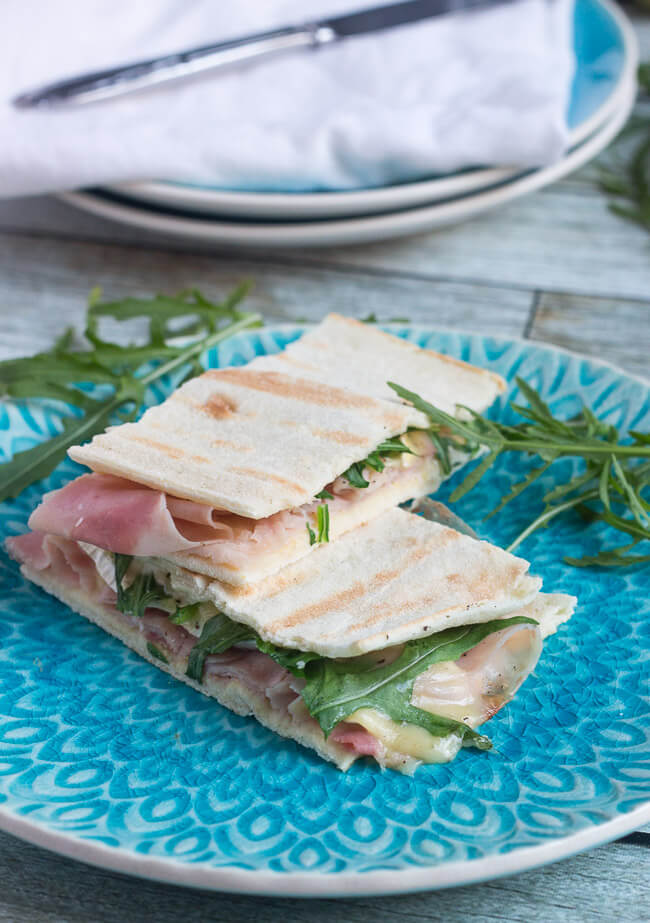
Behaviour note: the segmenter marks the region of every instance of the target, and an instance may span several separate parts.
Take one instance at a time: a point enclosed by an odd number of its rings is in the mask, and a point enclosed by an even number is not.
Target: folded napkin
[[[129,0],[59,0],[55,4],[30,0],[5,0],[0,38],[0,195],[8,196],[143,179],[175,179],[218,187],[254,190],[311,190],[359,188],[405,181],[478,164],[545,165],[560,157],[567,144],[566,116],[573,68],[572,33],[573,0],[524,0],[485,10],[459,13],[355,39],[314,52],[300,52],[132,96],[77,108],[23,111],[13,109],[9,100],[19,92],[59,78],[283,25],[368,6],[373,0],[240,0],[236,3],[216,3],[212,0],[149,0],[140,4]]]

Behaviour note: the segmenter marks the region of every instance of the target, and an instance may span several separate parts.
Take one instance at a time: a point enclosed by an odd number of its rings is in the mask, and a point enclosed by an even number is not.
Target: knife
[[[150,88],[168,82],[183,80],[209,70],[217,70],[237,64],[301,49],[318,49],[348,38],[412,23],[447,13],[488,7],[516,0],[408,0],[399,3],[370,8],[320,21],[277,29],[78,76],[52,83],[31,91],[23,92],[11,101],[16,108],[51,107],[92,102]]]

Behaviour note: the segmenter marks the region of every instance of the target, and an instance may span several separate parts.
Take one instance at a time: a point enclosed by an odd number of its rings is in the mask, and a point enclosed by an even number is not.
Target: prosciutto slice
[[[184,500],[112,475],[92,473],[83,475],[62,488],[48,493],[30,517],[29,526],[34,530],[93,545],[107,551],[137,556],[167,556],[193,552],[186,565],[193,569],[201,569],[200,562],[237,570],[258,554],[309,545],[306,523],[314,524],[320,499],[294,509],[284,510],[262,520],[254,520],[188,500]],[[428,445],[418,446],[415,454],[388,460],[383,472],[365,471],[370,485],[366,489],[352,488],[346,478],[340,477],[327,487],[332,495],[328,502],[331,520],[340,522],[339,516],[361,502],[366,503],[378,492],[402,478],[410,484],[420,471],[424,476],[431,471],[432,444],[428,440]]]
[[[93,473],[81,476],[64,487],[45,495],[42,502],[31,515],[29,525],[32,529],[95,545],[109,551],[134,555],[155,555],[190,549],[204,542],[230,536],[230,529],[213,520],[214,511],[191,502],[169,498],[163,493],[111,475]],[[174,510],[181,514],[175,519]]]
[[[37,571],[45,571],[56,580],[71,586],[79,587],[95,596],[102,602],[114,603],[117,595],[98,575],[94,561],[82,550],[76,542],[57,536],[36,531],[6,539],[6,546],[9,553],[13,558]]]
[[[116,594],[98,575],[93,560],[72,540],[35,531],[6,540],[7,548],[12,557],[35,571],[48,571],[48,576],[64,584],[80,587],[90,593],[119,619],[140,631],[145,638],[166,654],[185,663],[197,641],[196,637],[181,626],[170,622],[167,613],[153,607],[147,608],[142,618],[136,619],[119,612],[115,607]],[[236,679],[257,695],[264,695],[274,709],[292,714],[290,707],[300,696],[295,678],[269,656],[255,649],[244,647],[233,647],[221,654],[211,654],[206,657],[204,676],[206,680],[220,680]],[[333,729],[331,739],[358,755],[376,755],[381,749],[380,742],[359,725],[343,722]],[[302,708],[299,720],[315,721]]]

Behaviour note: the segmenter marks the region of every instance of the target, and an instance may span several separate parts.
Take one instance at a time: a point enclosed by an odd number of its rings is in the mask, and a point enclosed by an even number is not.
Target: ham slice
[[[194,514],[194,521],[174,518],[165,494],[110,475],[92,473],[81,476],[64,487],[45,495],[42,502],[31,515],[29,525],[31,529],[55,534],[72,540],[87,542],[109,551],[134,555],[153,555],[188,549],[230,533],[215,523],[206,524],[204,511],[191,511],[187,507],[200,507],[190,502],[175,500],[173,505],[186,516]]]
[[[82,587],[111,610],[114,616],[136,628],[164,654],[186,661],[197,641],[196,637],[181,626],[170,622],[167,613],[153,607],[147,608],[143,616],[138,619],[120,613],[114,607],[116,595],[98,575],[93,560],[72,540],[35,531],[6,540],[7,548],[12,557],[35,571],[48,571],[49,576],[65,584]],[[295,678],[269,656],[255,649],[234,646],[223,654],[206,656],[204,677],[212,679],[237,679],[253,692],[264,695],[275,709],[292,714],[289,707],[299,696]],[[358,755],[375,755],[382,749],[379,741],[358,725],[343,722],[334,728],[331,738]],[[314,722],[310,716],[305,716],[306,721]]]
[[[511,700],[522,683],[535,667],[542,649],[542,640],[539,626],[530,624],[518,624],[490,634],[454,662],[442,662],[434,665],[415,679],[412,704],[429,711],[465,722],[474,727],[488,720],[504,705]]]
[[[34,570],[41,571],[47,570],[50,575],[68,585],[79,586],[84,590],[95,595],[103,602],[107,601],[113,604],[117,595],[98,575],[94,561],[74,541],[54,535],[35,531],[7,539],[6,546],[10,555],[21,563],[25,563]]]
[[[541,636],[537,625],[519,624],[493,633],[455,661],[436,664],[416,678],[411,704],[435,714],[445,715],[475,726],[488,719],[511,698],[535,665],[541,650]],[[104,605],[111,614],[140,632],[165,655],[180,661],[179,668],[183,669],[197,640],[187,629],[170,621],[167,613],[150,606],[139,619],[118,612],[115,607],[115,594],[99,576],[94,562],[73,540],[40,532],[34,532],[7,540],[7,546],[11,555],[34,570],[43,571],[62,583],[81,587]],[[301,680],[296,678],[269,656],[254,648],[241,646],[206,656],[204,675],[206,681],[237,680],[257,695],[263,695],[275,711],[288,714],[296,724],[315,723],[300,698]],[[379,758],[385,746],[381,741],[361,725],[351,722],[341,722],[331,731],[331,740],[359,756],[368,755]],[[395,648],[382,652],[382,660],[388,659],[399,651]]]
[[[315,528],[319,499],[297,508],[282,511],[261,520],[254,520],[187,500],[180,499],[112,475],[92,473],[81,476],[61,489],[48,493],[29,518],[30,529],[93,545],[106,551],[138,556],[169,556],[182,566],[211,574],[213,567],[236,571],[262,554],[287,554],[291,560],[309,550],[308,522]],[[345,478],[339,476],[328,488],[333,497],[327,500],[332,523],[344,522],[346,513],[361,503],[368,505],[374,495],[398,482],[402,484],[406,495],[411,496],[411,484],[417,492],[422,486],[417,478],[435,478],[437,474],[431,463],[433,445],[428,441],[416,449],[417,454],[390,459],[382,472],[366,471],[369,487],[353,489]],[[408,498],[400,495],[396,502]]]
[[[383,748],[379,740],[359,724],[342,722],[333,728],[329,738],[334,742],[346,747],[359,755],[377,756]]]

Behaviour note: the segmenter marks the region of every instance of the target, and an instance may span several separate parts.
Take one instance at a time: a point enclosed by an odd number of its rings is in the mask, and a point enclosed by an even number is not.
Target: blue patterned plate
[[[338,896],[408,891],[478,881],[536,866],[604,842],[650,821],[650,629],[647,570],[572,570],[560,561],[565,552],[578,556],[596,547],[597,529],[571,517],[535,534],[522,549],[549,589],[578,594],[579,606],[573,620],[548,641],[537,669],[513,702],[489,723],[496,749],[487,754],[465,749],[451,765],[422,767],[412,779],[358,762],[345,775],[297,745],[276,736],[251,720],[238,717],[164,674],[24,580],[3,552],[0,561],[0,828],[74,858],[131,874],[214,889],[285,895]],[[571,415],[583,400],[616,426],[650,430],[649,386],[599,362],[529,343],[403,326],[394,330],[412,341],[499,371],[511,382],[518,373],[540,390],[555,412]],[[527,522],[533,496],[484,524],[481,517],[520,475],[518,460],[503,459],[457,509],[490,540],[505,544]],[[0,404],[0,458],[29,446],[58,427],[57,408]],[[302,332],[299,326],[269,328],[235,338],[208,354],[209,365],[241,364],[258,354],[278,350]],[[3,535],[20,533],[43,491],[62,485],[80,469],[65,461],[45,483],[0,506]],[[507,418],[514,386],[493,413]],[[173,387],[170,382],[149,396],[159,400]],[[536,490],[538,497],[552,481],[548,477]]]

